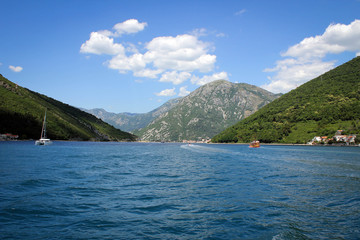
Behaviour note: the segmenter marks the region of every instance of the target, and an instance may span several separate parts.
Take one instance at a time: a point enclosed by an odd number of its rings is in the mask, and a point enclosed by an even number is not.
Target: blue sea
[[[254,150],[245,145],[150,143],[129,143],[57,142],[49,146],[35,146],[33,141],[25,142],[0,142],[0,239],[268,239],[272,240],[289,239],[360,239],[360,147],[271,146],[267,145]]]

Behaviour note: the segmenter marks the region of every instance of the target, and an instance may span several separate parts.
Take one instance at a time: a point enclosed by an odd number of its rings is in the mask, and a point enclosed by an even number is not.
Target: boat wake
[[[231,151],[224,149],[223,149],[212,147],[205,146],[197,144],[184,144],[186,145],[181,145],[181,148],[196,152],[203,153],[207,153],[211,154],[218,153],[232,153]]]

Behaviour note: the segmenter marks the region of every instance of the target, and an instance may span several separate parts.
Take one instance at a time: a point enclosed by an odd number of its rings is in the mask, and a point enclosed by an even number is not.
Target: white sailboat
[[[45,110],[45,114],[42,128],[41,135],[40,139],[35,142],[35,145],[47,145],[52,144],[51,140],[46,137],[46,112]]]

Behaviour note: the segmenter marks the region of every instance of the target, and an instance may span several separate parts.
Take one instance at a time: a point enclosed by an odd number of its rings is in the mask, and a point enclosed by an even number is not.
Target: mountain
[[[154,141],[171,141],[196,140],[206,138],[210,138],[238,121],[250,115],[265,105],[277,98],[278,96],[258,87],[242,83],[238,84],[233,83],[223,80],[219,80],[207,84],[195,90],[187,96],[182,98],[172,109],[162,114],[147,126],[144,128],[133,132],[143,140]]]
[[[181,98],[176,98],[168,101],[159,107],[147,113],[140,114],[136,113],[118,113],[118,114],[105,111],[104,109],[92,109],[88,110],[84,109],[83,110],[94,115],[99,118],[113,126],[119,129],[126,131],[131,132],[136,129],[143,128],[146,126],[156,118],[160,116],[163,113],[167,112],[177,104]]]
[[[306,143],[315,136],[333,136],[337,130],[344,130],[344,133],[351,134],[360,134],[360,57],[357,57],[352,60],[302,85],[277,99],[249,117],[239,122],[212,138],[212,142],[249,142],[255,138],[266,143],[276,142],[283,143]]]
[[[114,141],[133,141],[137,138],[130,133],[124,132],[113,127],[92,115],[81,110],[46,96],[21,87],[5,78],[0,73],[0,133],[10,133],[19,135],[21,139],[38,139],[40,136],[45,109],[47,109],[47,134],[49,138],[56,140],[79,140]]]

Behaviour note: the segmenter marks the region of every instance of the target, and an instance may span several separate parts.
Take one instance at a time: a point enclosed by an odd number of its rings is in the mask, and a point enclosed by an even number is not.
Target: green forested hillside
[[[360,56],[304,84],[279,98],[262,108],[257,112],[215,136],[212,140],[214,142],[248,142],[256,138],[262,142],[269,143],[273,142],[284,143],[305,143],[317,135],[325,136],[333,136],[336,130],[340,129],[344,130],[347,134],[360,134]]]
[[[40,137],[41,128],[45,110],[47,108],[47,134],[49,138],[61,140],[85,140],[108,141],[135,140],[135,136],[117,129],[104,122],[92,115],[82,111],[77,108],[68,105],[46,96],[18,86],[5,78],[0,73],[0,133],[8,133],[17,134],[22,139],[36,139]]]
[[[278,96],[258,87],[243,83],[234,83],[224,80],[219,80],[208,83],[202,86],[183,98],[172,108],[161,115],[144,128],[133,132],[143,140],[150,141],[170,141],[199,140],[211,138],[211,137],[264,106],[278,97]]]

